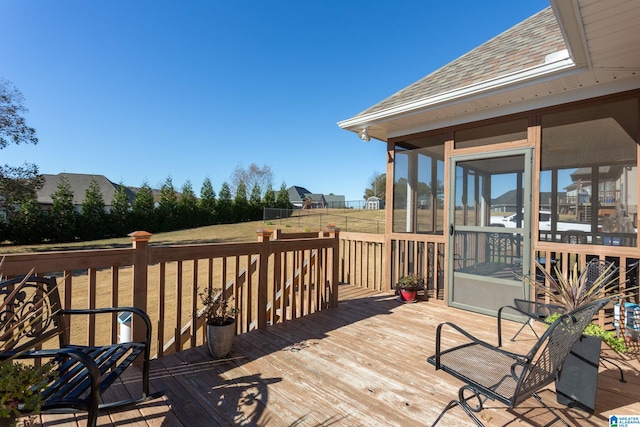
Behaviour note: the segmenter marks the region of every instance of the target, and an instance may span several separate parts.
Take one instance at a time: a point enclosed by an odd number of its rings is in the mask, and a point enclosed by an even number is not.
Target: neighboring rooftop
[[[67,173],[61,173],[56,175],[48,174],[42,174],[45,180],[43,188],[37,192],[37,199],[40,204],[44,206],[48,206],[53,204],[52,196],[57,190],[62,177],[66,177],[74,196],[73,200],[74,206],[81,206],[85,198],[86,192],[92,180],[96,181],[100,189],[107,210],[112,204],[112,202],[119,185],[112,182],[102,175]],[[135,199],[135,195],[130,189],[125,188],[131,203]]]
[[[306,207],[321,208],[345,208],[345,197],[342,195],[326,195],[319,193],[313,193],[304,187],[296,186],[292,186],[287,189],[289,197],[289,200],[294,207],[298,208],[302,208],[306,199],[311,199],[311,204]],[[278,192],[276,190],[276,197]]]

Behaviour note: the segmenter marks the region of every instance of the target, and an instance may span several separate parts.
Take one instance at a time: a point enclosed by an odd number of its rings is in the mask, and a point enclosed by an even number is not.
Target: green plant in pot
[[[527,278],[528,283],[547,296],[551,305],[561,308],[562,313],[554,313],[544,320],[550,324],[562,314],[569,312],[588,304],[606,299],[609,300],[626,299],[637,287],[627,288],[621,291],[618,282],[617,269],[613,263],[609,264],[594,277],[589,278],[587,274],[578,274],[578,264],[574,263],[569,276],[565,276],[554,266],[554,274],[547,273],[543,266],[536,262],[538,270],[545,278],[548,286],[541,282]],[[584,330],[584,335],[593,336],[598,336],[615,351],[620,352],[626,351],[626,346],[623,339],[612,339],[616,338],[614,333],[603,329],[598,325],[593,323]]]
[[[578,263],[574,263],[569,274],[565,277],[556,266],[552,274],[546,271],[543,266],[536,262],[538,272],[544,276],[546,283],[525,278],[529,283],[548,298],[550,305],[555,307],[546,321],[551,323],[562,314],[567,313],[591,303],[604,300],[625,299],[636,287],[621,290],[618,281],[617,267],[612,263],[603,263],[597,260],[588,263],[581,275],[578,270]],[[584,331],[582,337],[573,347],[571,353],[565,360],[556,383],[556,393],[558,402],[571,407],[577,407],[589,412],[594,412],[601,344],[602,340],[610,347],[619,353],[627,350],[624,339],[616,337],[613,332],[605,330],[595,323],[591,323]]]
[[[598,337],[609,347],[614,351],[618,353],[624,353],[629,350],[625,342],[624,338],[616,336],[614,332],[606,330],[597,324],[595,323],[591,323],[584,329],[583,335],[587,336]],[[551,324],[562,315],[555,313],[545,319],[545,323]]]
[[[547,272],[542,265],[536,261],[537,270],[546,278],[548,286],[529,277],[524,278],[528,283],[544,293],[548,297],[551,304],[563,307],[566,312],[570,312],[585,305],[606,299],[625,298],[632,289],[619,290],[615,265],[611,263],[595,277],[590,277],[585,274],[579,274],[578,263],[574,263],[568,276],[563,275],[556,265],[554,268],[554,274]]]
[[[55,376],[52,363],[47,363],[40,366],[27,365],[14,361],[3,361],[0,365],[0,421],[0,425],[15,426],[17,418],[21,417],[23,413],[38,414],[43,402],[43,398],[40,393]],[[24,425],[31,425],[31,419],[27,418],[24,422]]]
[[[203,307],[198,316],[205,318],[206,324],[207,347],[210,354],[214,359],[218,359],[226,357],[229,353],[231,349],[236,329],[236,316],[240,310],[234,306],[232,297],[226,297],[222,289],[211,288],[207,288],[199,294]]]
[[[418,291],[424,289],[424,278],[417,274],[409,274],[401,277],[398,280],[395,287],[398,292],[402,301],[411,302],[416,300]]]

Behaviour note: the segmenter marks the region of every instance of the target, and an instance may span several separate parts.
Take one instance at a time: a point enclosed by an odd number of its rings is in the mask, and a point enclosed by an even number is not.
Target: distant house
[[[112,182],[103,175],[66,173],[61,173],[56,175],[50,174],[43,174],[45,181],[44,185],[37,193],[37,200],[44,211],[50,211],[53,204],[52,195],[56,193],[62,177],[66,177],[74,196],[73,203],[77,210],[80,211],[85,198],[86,192],[92,180],[96,181],[100,189],[105,205],[105,209],[108,213],[111,208],[113,200],[117,190],[120,186]],[[128,188],[124,188],[129,198],[131,204],[135,198],[135,193]]]
[[[344,195],[336,195],[330,194],[328,195],[324,195],[325,200],[328,208],[346,208],[345,197]]]
[[[344,196],[327,195],[316,193],[312,193],[306,188],[298,186],[292,186],[287,189],[289,196],[289,200],[295,208],[303,209],[316,208],[343,208],[345,204]]]
[[[516,190],[511,190],[491,200],[491,212],[496,212],[513,213],[517,212],[517,198],[518,194]],[[540,210],[548,210],[551,206],[551,199],[554,195],[550,192],[540,192]],[[556,196],[560,199],[564,199],[568,196],[566,192],[559,191]]]

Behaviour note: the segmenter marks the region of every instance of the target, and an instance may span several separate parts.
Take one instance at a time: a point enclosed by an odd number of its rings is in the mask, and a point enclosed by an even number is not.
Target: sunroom
[[[597,257],[614,261],[620,268],[620,282],[637,281],[637,269],[632,268],[640,257],[637,234],[638,214],[638,144],[640,88],[640,34],[633,24],[640,19],[640,4],[631,1],[597,2],[578,0],[573,2],[553,1],[547,8],[417,82],[355,116],[338,124],[346,130],[387,143],[386,236],[389,287],[403,273],[418,272],[428,277],[426,292],[436,301],[460,308],[490,314],[517,298],[528,297],[530,291],[521,278],[538,268],[552,269],[553,265],[566,272],[571,264]]]

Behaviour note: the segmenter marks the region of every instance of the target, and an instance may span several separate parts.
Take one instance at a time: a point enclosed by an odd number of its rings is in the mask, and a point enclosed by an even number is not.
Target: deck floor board
[[[435,331],[440,321],[452,321],[482,339],[497,344],[495,318],[459,310],[428,301],[404,305],[393,296],[346,286],[340,286],[340,307],[237,336],[232,352],[226,360],[212,361],[203,345],[152,361],[151,380],[152,391],[165,390],[166,396],[125,411],[101,414],[98,425],[111,426],[194,427],[203,426],[279,426],[304,427],[327,426],[429,426],[449,400],[456,398],[461,383],[425,362],[434,351]],[[608,426],[608,415],[640,415],[640,364],[637,349],[626,355],[618,355],[604,348],[603,352],[623,368],[627,382],[620,382],[617,368],[607,365],[600,367],[596,413],[591,414],[557,404],[552,386],[541,393],[545,402],[558,410],[564,419],[576,426]],[[513,411],[496,402],[487,401],[480,417],[487,426],[542,426],[553,417],[534,400],[530,399]],[[536,339],[527,327],[514,343],[508,339],[520,328],[518,323],[506,321],[504,325],[504,346],[512,351],[525,352]],[[139,392],[139,369],[132,367],[104,398],[122,398]],[[85,426],[85,415],[47,415],[41,417],[44,426]],[[460,408],[454,408],[441,422],[444,427],[473,425]]]

